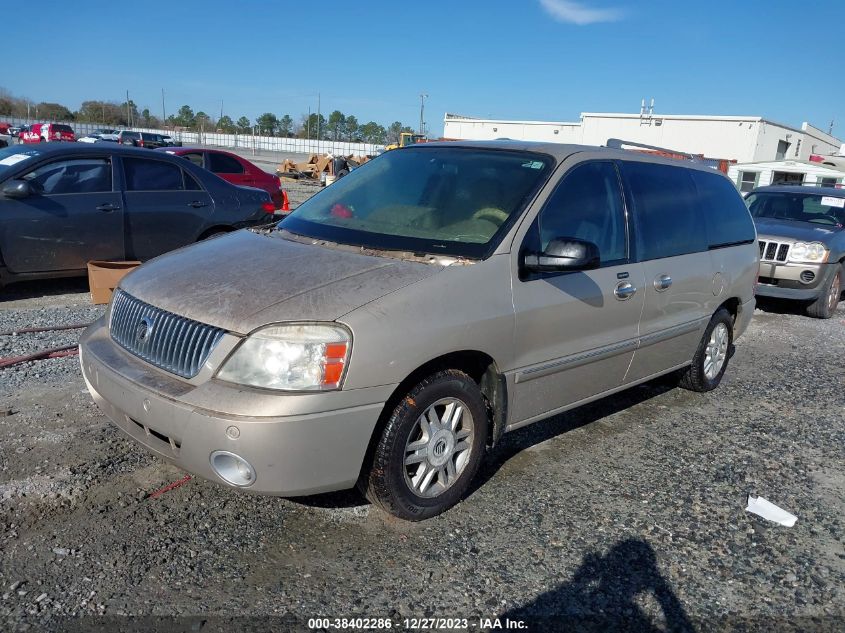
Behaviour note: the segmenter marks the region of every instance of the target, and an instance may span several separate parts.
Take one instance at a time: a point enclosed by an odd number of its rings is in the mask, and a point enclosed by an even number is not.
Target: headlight
[[[333,324],[287,324],[266,327],[253,333],[244,340],[226,361],[218,374],[219,379],[239,384],[279,390],[309,391],[337,389],[340,385],[351,348],[351,334],[343,327]]]
[[[823,243],[816,242],[809,243],[801,242],[796,242],[790,248],[788,258],[790,261],[808,263],[821,263],[826,262],[829,252]]]

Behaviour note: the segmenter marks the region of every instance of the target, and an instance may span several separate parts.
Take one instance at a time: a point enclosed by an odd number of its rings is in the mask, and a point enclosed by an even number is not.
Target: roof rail
[[[614,149],[626,149],[622,146],[627,146],[639,148],[684,157],[692,161],[701,161],[701,156],[696,155],[681,151],[649,145],[633,141],[629,141],[616,138],[609,138],[606,143],[606,147]]]

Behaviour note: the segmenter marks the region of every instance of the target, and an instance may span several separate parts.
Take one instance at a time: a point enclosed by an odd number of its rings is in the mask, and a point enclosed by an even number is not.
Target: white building
[[[770,121],[761,117],[749,116],[660,115],[647,113],[641,114],[605,113],[583,113],[579,122],[515,121],[471,118],[447,113],[444,118],[444,138],[483,140],[502,138],[579,144],[601,146],[612,137],[709,157],[746,162],[781,160],[807,160],[811,154],[826,155],[836,153],[844,143],[840,140],[805,122],[799,129]]]
[[[845,181],[845,171],[834,166],[808,161],[772,161],[768,162],[743,163],[731,165],[728,170],[728,176],[737,186],[740,191],[744,193],[750,191],[756,187],[774,184],[797,184],[836,187],[841,187]]]

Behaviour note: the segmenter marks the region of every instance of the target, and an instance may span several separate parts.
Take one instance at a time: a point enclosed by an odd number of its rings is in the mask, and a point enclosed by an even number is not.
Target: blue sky
[[[434,135],[441,133],[444,111],[483,117],[575,121],[582,111],[638,112],[641,98],[654,98],[659,113],[760,115],[795,126],[806,120],[826,129],[832,118],[837,121],[834,133],[845,137],[845,82],[841,77],[841,29],[845,21],[845,2],[838,0],[773,1],[769,0],[430,0],[423,2],[368,0],[311,4],[285,1],[155,0],[133,3],[98,0],[69,2],[31,0],[25,13],[38,16],[47,29],[5,29],[0,45],[6,70],[0,84],[12,93],[38,101],[58,101],[74,109],[86,98],[123,101],[126,88],[137,105],[161,112],[161,88],[165,89],[168,114],[184,104],[219,116],[221,98],[225,115],[254,117],[266,111],[298,117],[317,105],[318,92],[324,114],[336,108],[363,121],[419,123],[419,93],[428,93],[425,118]]]

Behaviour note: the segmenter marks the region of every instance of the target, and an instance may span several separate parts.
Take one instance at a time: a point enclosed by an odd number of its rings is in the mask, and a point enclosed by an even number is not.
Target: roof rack
[[[606,143],[606,147],[614,149],[626,149],[622,146],[627,146],[649,150],[655,152],[663,153],[674,156],[683,157],[692,161],[700,161],[702,157],[698,155],[691,154],[687,152],[655,146],[645,144],[633,141],[629,141],[616,138],[609,138]]]

